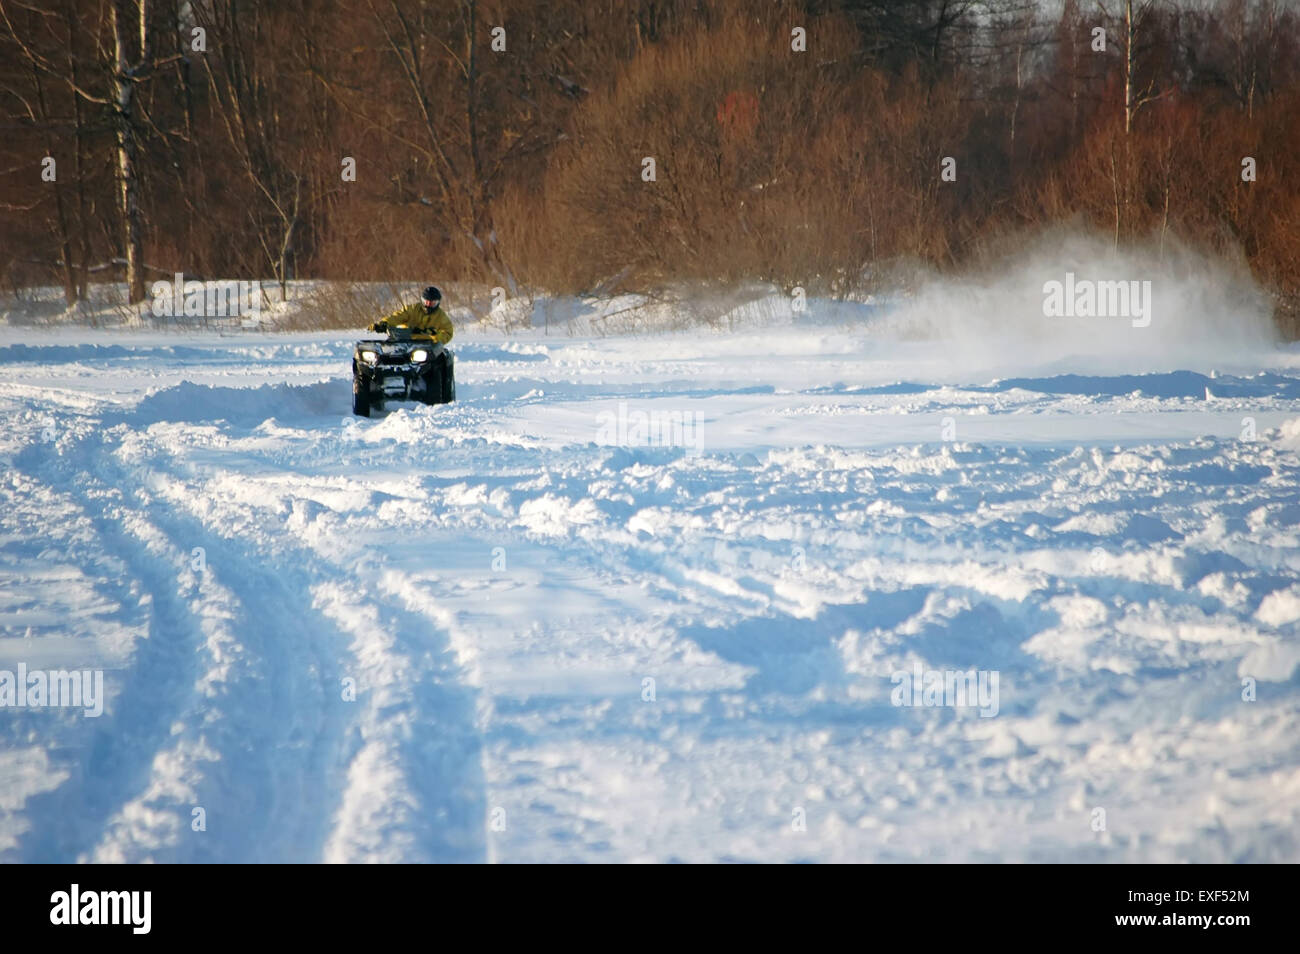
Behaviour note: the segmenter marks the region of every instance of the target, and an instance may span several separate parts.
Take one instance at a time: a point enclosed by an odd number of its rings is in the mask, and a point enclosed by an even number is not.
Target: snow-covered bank
[[[1300,860],[1300,355],[1294,350],[1219,345],[1150,374],[1107,352],[970,353],[949,339],[891,335],[818,317],[762,316],[736,329],[592,339],[470,331],[457,335],[459,403],[444,407],[402,406],[372,421],[348,414],[350,338],[338,335],[0,332],[0,404],[5,412],[0,517],[0,667],[103,669],[108,700],[99,719],[72,709],[0,709],[0,860]],[[997,672],[998,711],[893,704],[896,672]]]

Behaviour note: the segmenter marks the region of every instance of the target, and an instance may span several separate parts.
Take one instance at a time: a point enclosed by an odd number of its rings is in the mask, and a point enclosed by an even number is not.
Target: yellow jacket
[[[427,314],[422,303],[417,302],[400,308],[382,320],[390,328],[406,328],[415,334],[428,335],[437,343],[446,345],[451,340],[454,334],[452,322],[440,306]],[[377,331],[377,322],[371,326],[370,331]]]

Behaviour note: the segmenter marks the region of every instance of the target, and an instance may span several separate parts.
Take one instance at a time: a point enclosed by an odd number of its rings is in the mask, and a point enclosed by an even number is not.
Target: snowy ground
[[[881,337],[865,327],[758,325],[739,332],[595,338],[460,333],[456,406],[399,405],[373,421],[349,416],[349,336],[1,331],[0,669],[103,669],[108,700],[99,719],[72,709],[0,708],[0,861],[362,861],[867,860],[1300,861],[1300,352],[1277,349],[1135,355],[1124,344],[1074,360],[1039,342],[1033,354],[906,335]],[[951,706],[894,706],[892,673],[920,669],[997,672],[997,715]],[[675,446],[643,446],[637,425],[676,413]]]

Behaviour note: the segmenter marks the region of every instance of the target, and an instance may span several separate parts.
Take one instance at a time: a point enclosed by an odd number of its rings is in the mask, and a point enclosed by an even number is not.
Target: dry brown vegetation
[[[1025,0],[818,0],[738,3],[721,0],[441,0],[137,0],[0,2],[0,272],[7,287],[57,282],[74,303],[90,281],[128,278],[137,298],[146,282],[177,270],[194,277],[383,281],[421,278],[560,293],[660,292],[685,282],[704,290],[760,281],[834,296],[893,280],[912,263],[945,270],[979,262],[1014,236],[1064,222],[1104,233],[1118,246],[1180,239],[1245,262],[1276,301],[1279,323],[1294,336],[1300,329],[1300,20],[1285,0],[1034,4]],[[806,29],[806,52],[791,49],[793,28]],[[943,158],[956,160],[956,181],[940,179]],[[1255,159],[1257,180],[1242,181],[1243,157]],[[54,182],[41,178],[45,156],[58,162]],[[1106,29],[1107,50],[1094,50],[1094,28]],[[355,159],[355,182],[342,178],[343,159]],[[193,50],[194,29],[205,30],[206,50]],[[492,49],[496,27],[504,29],[505,51]],[[654,181],[642,177],[646,157],[655,160]]]

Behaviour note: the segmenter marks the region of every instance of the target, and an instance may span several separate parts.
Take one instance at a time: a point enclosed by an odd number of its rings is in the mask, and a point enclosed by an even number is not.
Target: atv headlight
[[[363,361],[370,365],[374,365],[378,359],[377,353],[373,351],[362,351],[361,354]]]
[[[417,349],[411,352],[411,360],[416,363],[422,363],[428,359],[428,351],[424,349]]]

